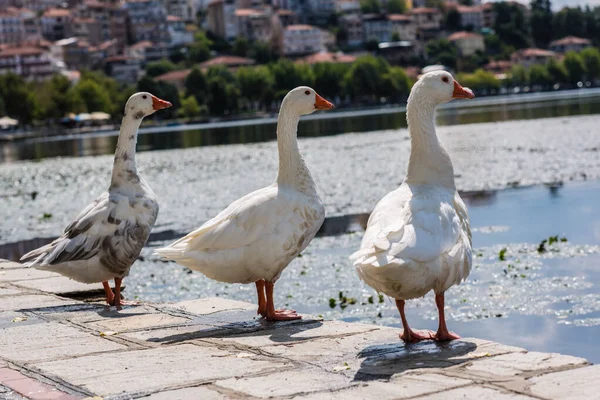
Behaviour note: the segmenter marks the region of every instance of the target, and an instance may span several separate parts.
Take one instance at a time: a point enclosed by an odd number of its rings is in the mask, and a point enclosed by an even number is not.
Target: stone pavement
[[[271,323],[257,318],[255,305],[219,298],[202,299],[172,304],[144,304],[126,307],[118,312],[103,305],[101,285],[83,285],[47,272],[27,269],[16,263],[0,262],[0,399],[71,400],[91,397],[120,400],[135,398],[154,400],[199,399],[353,399],[598,399],[600,366],[592,366],[585,359],[557,354],[540,353],[473,338],[442,344],[428,342],[405,346],[398,338],[400,329],[334,321],[324,321],[306,316],[302,321]]]

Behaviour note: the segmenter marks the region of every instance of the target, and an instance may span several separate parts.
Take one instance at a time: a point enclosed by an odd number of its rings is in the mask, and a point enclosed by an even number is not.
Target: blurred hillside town
[[[481,4],[478,0],[110,0],[0,0],[0,118],[0,128],[15,125],[10,121],[54,123],[70,115],[95,113],[97,120],[117,118],[125,98],[136,90],[148,90],[174,103],[173,111],[161,115],[166,118],[193,118],[272,110],[280,96],[295,85],[307,84],[344,105],[367,105],[402,101],[419,74],[430,69],[443,68],[458,74],[464,84],[485,95],[525,86],[532,90],[549,90],[565,87],[594,86],[600,77],[600,8],[566,8],[554,12],[549,0],[534,0],[528,5],[512,1]]]

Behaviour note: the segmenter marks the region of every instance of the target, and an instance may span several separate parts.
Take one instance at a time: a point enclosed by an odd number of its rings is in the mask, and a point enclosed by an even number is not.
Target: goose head
[[[128,100],[125,106],[125,115],[129,116],[130,115],[135,119],[141,119],[152,114],[158,110],[171,107],[171,103],[167,101],[160,99],[153,95],[147,92],[139,92],[132,95]]]
[[[462,86],[453,78],[451,74],[445,71],[434,71],[425,74],[416,82],[411,91],[411,97],[417,96],[421,98],[430,100],[436,105],[446,103],[454,99],[460,98],[471,99],[475,97],[471,90]]]
[[[300,86],[290,91],[285,97],[283,101],[287,106],[299,113],[299,115],[305,115],[310,114],[317,110],[325,110],[334,108],[333,104],[322,97],[312,88],[305,86]]]

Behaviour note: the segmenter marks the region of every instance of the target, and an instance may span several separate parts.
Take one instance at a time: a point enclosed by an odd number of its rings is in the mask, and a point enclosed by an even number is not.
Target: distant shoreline
[[[531,101],[536,102],[552,101],[566,99],[595,97],[600,95],[600,88],[580,88],[549,92],[537,92],[483,96],[469,101],[456,101],[439,106],[438,110],[446,110],[495,106],[493,105],[517,104]],[[181,123],[174,126],[172,121],[163,125],[144,127],[140,128],[139,134],[167,133],[206,129],[220,129],[234,127],[275,124],[278,116],[273,116],[198,123]],[[343,108],[339,110],[305,116],[302,120],[321,120],[401,113],[406,111],[406,107],[396,104],[390,104],[382,106],[347,108]],[[117,136],[119,132],[117,128],[108,130],[48,136],[40,136],[31,131],[15,134],[10,137],[0,135],[0,141],[5,140],[26,143],[42,143],[78,139],[88,137],[104,137]]]

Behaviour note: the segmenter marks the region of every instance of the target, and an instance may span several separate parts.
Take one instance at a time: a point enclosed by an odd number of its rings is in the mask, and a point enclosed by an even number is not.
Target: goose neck
[[[139,127],[143,118],[137,118],[126,114],[123,118],[117,143],[114,160],[111,186],[114,186],[114,183],[119,183],[129,178],[129,180],[139,178],[135,159],[137,139]]]
[[[315,186],[309,171],[299,151],[297,136],[297,131],[300,115],[296,110],[290,109],[284,101],[279,114],[277,128],[277,138],[279,161],[279,169],[277,181],[278,185],[288,186],[307,194],[312,194],[316,193]]]
[[[435,103],[417,98],[409,98],[407,109],[407,120],[409,132],[411,140],[411,150],[406,179],[406,183],[431,184],[435,184],[455,188],[453,167],[449,156],[439,141],[436,133],[435,124]]]

